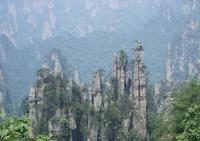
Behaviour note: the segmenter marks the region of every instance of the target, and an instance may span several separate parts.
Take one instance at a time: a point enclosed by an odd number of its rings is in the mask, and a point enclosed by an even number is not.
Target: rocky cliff
[[[146,65],[150,73],[150,79],[154,82],[164,78],[166,60],[168,60],[168,77],[176,77],[176,79],[183,79],[189,73],[195,73],[198,69],[198,52],[192,53],[196,50],[195,47],[189,51],[189,46],[196,46],[198,41],[199,9],[200,5],[198,0],[186,0],[182,1],[164,0],[138,0],[134,1],[126,0],[122,1],[118,0],[109,1],[105,0],[100,1],[96,0],[81,0],[80,3],[67,1],[62,0],[58,2],[50,0],[38,1],[24,1],[9,0],[0,2],[0,46],[3,51],[3,58],[4,62],[2,66],[8,82],[7,85],[14,101],[18,102],[24,97],[31,83],[35,78],[34,76],[35,70],[40,67],[44,57],[51,48],[56,47],[60,49],[65,57],[71,56],[68,59],[70,63],[75,61],[80,67],[80,73],[85,74],[81,76],[83,81],[89,81],[90,75],[95,68],[103,68],[108,72],[112,62],[106,61],[111,59],[112,53],[118,50],[123,46],[129,52],[131,52],[132,44],[136,37],[142,39],[144,43],[149,46],[145,49],[146,53],[145,60]],[[169,45],[169,52],[172,52],[167,55],[167,49]],[[171,63],[174,59],[176,63]],[[187,57],[189,54],[190,58]]]
[[[0,116],[10,115],[11,113],[12,105],[9,93],[8,94],[6,83],[5,75],[3,71],[1,66],[2,60],[2,55],[3,55],[0,49],[0,108],[1,114]]]
[[[1,114],[3,114],[4,116],[5,112],[3,106],[4,99],[6,94],[5,82],[4,77],[2,73],[3,73],[1,69],[0,71],[0,102]]]
[[[75,141],[78,140],[96,141],[101,140],[106,140],[110,141],[121,140],[123,136],[127,139],[132,139],[138,137],[145,140],[147,137],[147,118],[146,114],[147,109],[146,86],[146,76],[144,62],[144,52],[142,44],[138,42],[134,51],[133,64],[129,65],[128,57],[123,49],[119,54],[114,56],[113,63],[113,73],[110,77],[110,84],[105,83],[102,70],[98,70],[94,73],[90,87],[80,85],[80,81],[77,68],[77,66],[73,75],[68,77],[64,71],[65,69],[61,55],[58,50],[55,50],[50,53],[45,60],[42,68],[37,72],[38,78],[36,83],[31,87],[29,95],[29,116],[32,120],[33,132],[33,136],[43,133],[49,133],[54,139],[59,140],[67,139]]]

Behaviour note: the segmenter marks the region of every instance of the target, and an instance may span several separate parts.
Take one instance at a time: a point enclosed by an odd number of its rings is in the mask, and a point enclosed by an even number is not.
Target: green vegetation
[[[35,138],[33,138],[30,136],[31,132],[31,124],[30,119],[26,118],[5,118],[7,119],[3,119],[0,123],[0,141],[50,141],[50,138],[46,136],[39,136]]]
[[[124,131],[123,126],[123,120],[128,120],[129,114],[133,113],[134,111],[133,103],[132,102],[128,97],[128,95],[124,94],[125,95],[121,95],[116,101],[112,103],[112,102],[108,104],[108,108],[104,111],[104,119],[102,119],[106,122],[104,124],[106,128],[106,134],[109,141],[117,140],[130,141],[133,136],[133,134],[131,130],[128,134],[127,136],[126,132],[126,128]]]
[[[183,133],[177,136],[177,141],[199,141],[200,139],[200,106],[196,105],[195,106],[188,108],[187,113],[185,115],[183,122],[183,129],[184,129]]]
[[[175,100],[174,104],[174,108],[172,110],[173,116],[171,120],[172,125],[172,129],[171,132],[173,133],[173,137],[181,137],[179,136],[186,132],[187,132],[188,125],[186,125],[186,123],[188,124],[188,115],[190,115],[193,110],[199,111],[197,107],[200,106],[199,102],[200,96],[200,86],[199,82],[194,81],[188,84],[187,84],[181,89],[175,93],[174,94]],[[198,112],[197,115],[195,114],[191,117],[191,121],[198,117]],[[191,141],[198,141],[198,137],[194,137],[194,140]],[[196,126],[200,127],[200,121]],[[195,116],[197,117],[194,117]]]
[[[84,89],[79,86],[74,82],[69,81],[66,77],[61,77],[61,75],[53,76],[48,69],[42,69],[37,72],[38,78],[36,85],[38,89],[43,88],[42,93],[44,94],[43,103],[37,107],[41,112],[41,119],[38,115],[38,120],[34,125],[32,130],[31,127],[30,119],[24,118],[2,118],[0,124],[0,141],[48,141],[50,140],[48,136],[50,132],[51,139],[55,139],[61,141],[67,141],[71,139],[82,141],[88,138],[92,130],[96,130],[98,134],[98,140],[104,140],[113,141],[117,140],[122,141],[147,141],[142,137],[131,127],[124,127],[124,123],[129,117],[133,117],[136,112],[134,108],[134,104],[126,93],[118,95],[115,99],[116,79],[114,78],[111,79],[111,88],[103,87],[103,92],[106,102],[99,111],[96,111],[89,100],[83,100]],[[147,122],[149,137],[152,141],[200,141],[200,106],[199,102],[200,96],[200,83],[196,81],[192,81],[189,83],[182,84],[172,95],[173,99],[172,107],[169,113],[162,112],[158,114],[155,113],[154,96],[154,90],[152,84],[147,87],[148,108],[147,113]],[[27,98],[21,106],[26,114],[28,111]],[[49,122],[55,127],[56,131],[49,131]],[[72,118],[76,125],[72,128]],[[35,138],[30,137],[30,133],[34,134]],[[90,124],[87,124],[88,120],[90,120]],[[39,136],[44,135],[46,136]]]
[[[186,83],[173,93],[174,103],[173,101],[173,106],[169,114],[166,119],[164,116],[165,113],[160,113],[162,114],[152,116],[150,120],[151,129],[151,133],[150,136],[152,140],[157,141],[199,141],[200,139],[200,106],[199,102],[200,96],[200,83],[196,81],[191,81],[190,83]]]
[[[36,83],[37,89],[41,89],[44,96],[42,104],[38,105],[37,110],[41,110],[41,116],[38,115],[38,119],[33,125],[33,135],[46,135],[50,134],[52,138],[61,141],[66,141],[72,138],[80,141],[84,140],[90,136],[91,130],[97,130],[99,140],[106,140],[111,141],[115,140],[130,141],[134,140],[136,141],[140,141],[143,139],[139,136],[138,136],[136,131],[131,130],[130,131],[131,127],[124,128],[123,122],[129,119],[130,115],[135,114],[134,109],[134,104],[129,98],[128,94],[120,94],[117,99],[113,99],[115,93],[112,89],[102,86],[103,88],[104,100],[106,100],[106,104],[101,107],[99,111],[95,110],[90,100],[83,100],[83,94],[86,89],[82,88],[75,83],[70,81],[67,77],[61,77],[61,75],[53,76],[48,69],[40,69],[37,73],[38,79]],[[25,100],[22,106],[25,113],[29,112],[27,104],[28,100]],[[55,128],[49,131],[49,124],[52,124]],[[73,127],[72,118],[76,125]],[[90,119],[90,124],[87,123]],[[114,88],[115,84],[111,87]],[[100,70],[99,73],[103,73]],[[117,81],[114,78],[113,81]]]
[[[82,100],[80,87],[76,85],[76,84],[65,77],[63,77],[60,75],[55,76],[51,74],[49,70],[47,69],[40,69],[37,73],[38,79],[36,84],[37,88],[39,88],[43,87],[42,90],[43,95],[44,95],[42,104],[37,107],[38,108],[36,109],[41,111],[41,116],[38,115],[38,120],[34,125],[34,135],[36,135],[45,134],[45,135],[49,134],[49,124],[53,125],[54,129],[52,129],[51,134],[52,138],[61,141],[65,141],[70,139],[70,133],[73,132],[73,136],[75,140],[81,140],[83,136],[84,126],[81,124],[84,116],[89,110],[88,103]],[[72,131],[70,128],[70,118],[74,119],[76,124],[76,128]],[[22,104],[24,111],[26,114],[27,108],[26,103]]]
[[[127,60],[128,62],[128,57],[125,51],[124,50],[120,50],[120,62],[122,62],[122,65],[126,65],[128,63]]]

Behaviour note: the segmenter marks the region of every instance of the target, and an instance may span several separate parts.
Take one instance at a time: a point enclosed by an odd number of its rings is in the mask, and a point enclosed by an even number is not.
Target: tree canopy
[[[51,141],[49,137],[47,136],[42,136],[42,135],[35,138],[31,137],[31,123],[29,118],[24,117],[22,118],[7,118],[3,119],[0,123],[0,141]]]

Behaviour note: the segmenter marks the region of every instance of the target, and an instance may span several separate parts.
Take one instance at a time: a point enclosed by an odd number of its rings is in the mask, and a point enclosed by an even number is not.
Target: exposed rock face
[[[125,132],[126,133],[128,133],[128,128],[132,127],[136,130],[137,130],[140,135],[145,137],[147,134],[147,129],[146,124],[147,118],[146,114],[147,108],[146,85],[146,75],[144,61],[144,52],[142,44],[138,41],[137,46],[134,50],[134,55],[133,64],[131,65],[128,64],[128,60],[126,55],[123,50],[121,51],[120,52],[119,56],[114,55],[113,60],[113,69],[114,89],[115,99],[117,99],[120,93],[121,94],[128,94],[130,99],[131,99],[134,104],[135,109],[135,113],[130,113],[129,115],[130,117],[122,121],[122,125]]]
[[[38,86],[34,85],[30,88],[29,97],[29,117],[32,121],[32,124],[35,129],[35,126],[41,118],[41,106],[43,102],[43,94],[44,86]],[[33,131],[32,133],[33,137],[35,134]]]
[[[70,129],[76,129],[77,125],[76,127],[76,122],[73,115],[72,114],[70,110],[69,112],[69,125]]]
[[[99,70],[95,72],[92,79],[92,88],[90,88],[89,93],[89,95],[90,99],[89,99],[92,109],[94,109],[94,114],[96,115],[100,113],[100,110],[103,110],[104,106],[104,98],[102,84],[103,86],[102,79],[102,75],[100,71]],[[95,120],[94,117],[90,116],[93,114],[91,112],[88,119],[88,126],[90,130],[90,133],[87,139],[89,141],[94,141],[98,140],[99,133],[101,129],[102,128],[97,125],[95,125],[93,121]]]
[[[101,70],[96,71],[92,78],[92,85],[87,88],[81,85],[79,72],[77,68],[75,68],[73,76],[65,80],[65,76],[60,58],[59,52],[51,53],[43,66],[43,72],[38,79],[38,82],[30,89],[29,98],[29,116],[33,122],[33,128],[41,118],[45,111],[40,111],[45,99],[45,92],[47,87],[51,90],[50,95],[51,97],[51,92],[55,93],[55,98],[59,99],[54,106],[57,106],[53,112],[49,109],[52,113],[52,117],[48,121],[48,131],[52,134],[54,139],[58,139],[56,138],[65,131],[59,121],[62,119],[66,120],[66,126],[70,135],[66,136],[72,141],[81,140],[93,141],[104,140],[118,140],[119,138],[118,134],[113,132],[117,130],[128,137],[130,132],[132,129],[136,130],[139,135],[145,138],[147,136],[146,117],[147,100],[146,97],[146,76],[144,62],[144,51],[140,42],[135,49],[133,64],[129,65],[127,56],[123,50],[119,52],[119,56],[114,56],[113,61],[113,71],[111,84],[105,87],[109,92],[108,95],[104,90],[103,78]],[[121,114],[121,118],[115,117],[111,117],[109,116],[105,119],[106,113],[109,109],[116,108],[111,106],[115,106],[122,108],[120,103],[124,104],[128,108],[123,110],[128,111],[125,113],[126,117]],[[106,132],[110,126],[116,125],[116,129],[112,129],[112,138]],[[134,107],[135,111],[131,110],[131,108],[125,104],[130,100],[133,108]],[[56,79],[58,74],[62,74],[59,80]],[[112,120],[110,124],[105,122],[104,120]],[[47,73],[56,77],[48,77]],[[50,83],[46,87],[46,81],[49,81]],[[86,133],[82,133],[81,128],[85,130]],[[127,97],[128,101],[124,101]],[[84,108],[85,111],[80,111]],[[113,120],[119,121],[116,123]],[[62,97],[66,99],[62,100]],[[88,103],[88,109],[86,108]],[[80,107],[80,105],[85,107]]]
[[[5,83],[3,75],[1,69],[0,71],[0,103],[2,103],[3,97],[5,93]]]
[[[6,79],[5,81],[5,76],[1,67],[1,59],[0,61],[0,106],[1,114],[0,116],[5,116],[11,114],[12,104],[12,100],[11,102],[10,96],[7,90]]]
[[[200,32],[199,20],[196,18],[192,19],[190,19],[185,25],[181,33],[181,35],[178,39],[170,41],[168,45],[168,50],[167,69],[167,79],[168,81],[175,80],[175,81],[180,80],[190,79],[195,77],[196,79],[200,79],[199,73],[200,67],[199,62],[200,64],[200,55],[199,51],[200,49],[199,30]]]
[[[146,87],[146,75],[144,61],[144,51],[141,43],[139,42],[138,41],[137,46],[134,50],[134,55],[133,64],[129,65],[127,57],[124,51],[120,51],[119,56],[115,55],[114,54],[113,61],[113,78],[112,82],[114,86],[114,88],[113,92],[115,96],[115,100],[118,99],[119,95],[127,94],[134,104],[135,109],[135,113],[129,113],[129,117],[128,117],[122,121],[122,126],[125,134],[129,132],[128,131],[131,127],[135,129],[140,135],[145,137],[147,134],[146,120],[147,120],[146,112],[147,108]]]
[[[4,77],[1,68],[0,71],[0,108],[3,115],[5,114],[3,102],[5,99],[4,99],[6,94],[6,90]]]
[[[70,138],[73,138],[71,137],[72,133],[72,129],[73,130],[77,128],[75,119],[70,110],[69,111],[67,114],[65,110],[64,112],[64,109],[57,109],[55,115],[55,116],[57,120],[58,121],[50,120],[48,123],[48,129],[50,134],[54,136],[52,137],[56,139],[57,135],[58,137],[60,133],[61,135],[63,131],[63,128],[62,128],[60,123],[58,123],[62,121],[58,120],[62,118],[64,119],[68,119],[68,123],[70,131]]]
[[[172,93],[178,85],[178,82],[172,81],[161,81],[155,85],[155,99],[154,99],[155,101],[157,113],[162,113],[160,112],[168,113],[167,110],[168,112],[171,108],[173,98],[172,97]]]
[[[80,72],[79,71],[78,66],[75,66],[74,69],[73,73],[74,72],[73,74],[75,83],[80,86],[81,84]]]
[[[171,129],[171,124],[169,122],[172,116],[171,111],[173,107],[174,101],[173,93],[176,88],[177,87],[179,86],[179,82],[173,81],[161,81],[155,85],[155,95],[154,99],[156,108],[157,115],[161,115],[162,117],[162,121],[165,126],[167,129]],[[166,140],[166,138],[170,140],[172,138],[170,134],[165,135],[164,133],[161,138],[162,140]]]
[[[53,50],[52,50],[48,56],[46,58],[42,66],[44,68],[51,70],[52,74],[56,75],[55,76],[59,74],[60,74],[62,77],[65,72],[66,72],[65,68],[66,70],[66,65],[63,58],[62,58],[60,50],[55,49]]]
[[[98,71],[96,72],[95,73],[93,77],[92,93],[92,104],[94,107],[95,111],[98,111],[103,108],[103,95],[102,84],[103,86],[102,81],[102,77],[100,72]]]
[[[48,128],[49,130],[49,132],[52,136],[53,134],[53,138],[54,137],[61,132],[61,129],[58,123],[55,123],[49,122]]]
[[[42,66],[42,68],[38,73],[38,79],[36,83],[30,88],[29,97],[29,116],[32,121],[32,124],[33,128],[36,128],[37,124],[39,124],[40,120],[42,120],[42,106],[44,102],[44,93],[46,85],[46,79],[48,79],[48,75],[52,75],[56,77],[58,75],[64,76],[65,69],[65,65],[62,59],[62,58],[61,54],[59,50],[54,50],[50,52],[50,53],[46,58]],[[55,136],[61,132],[61,128],[59,122],[55,122],[49,121],[48,122],[49,133],[50,133],[54,136]],[[63,109],[57,109],[57,110],[53,116],[58,119],[63,116],[66,117],[66,115]],[[74,121],[71,117],[70,119],[72,125],[73,123],[72,128],[74,128]],[[70,91],[71,89],[71,87],[69,88],[68,89],[66,85],[66,90]],[[32,134],[34,136],[36,135],[35,131],[33,131]]]
[[[147,132],[146,125],[147,116],[146,115],[147,102],[146,91],[146,76],[144,62],[144,51],[141,43],[138,43],[137,47],[135,49],[135,54],[133,64],[133,69],[132,88],[132,92],[131,97],[133,98],[135,105],[136,110],[137,110],[136,116],[137,117],[133,118],[133,125],[135,129],[137,129],[140,134],[146,136]]]
[[[127,57],[124,51],[122,49],[119,54],[119,56],[116,55],[116,53],[113,57],[113,72],[112,70],[113,77],[115,81],[115,85],[116,89],[115,87],[116,98],[120,95],[125,93],[126,92],[127,82],[127,76],[128,62]]]
[[[0,109],[2,113],[3,117],[5,115],[4,106],[3,102],[4,102],[6,94],[6,87],[5,80],[1,66],[2,62],[4,59],[4,53],[3,49],[1,45],[1,42],[0,44]]]

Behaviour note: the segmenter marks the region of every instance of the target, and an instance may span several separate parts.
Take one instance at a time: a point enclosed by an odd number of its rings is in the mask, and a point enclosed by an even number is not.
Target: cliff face
[[[75,69],[74,76],[67,78],[63,70],[65,70],[60,59],[61,54],[57,51],[53,53],[51,52],[45,61],[42,69],[38,71],[38,81],[31,87],[29,95],[29,116],[32,120],[33,128],[33,136],[42,133],[50,133],[54,139],[58,140],[62,139],[77,140],[86,140],[91,141],[106,140],[111,141],[120,140],[123,133],[127,139],[131,139],[132,135],[137,135],[145,139],[147,135],[146,118],[146,105],[147,101],[146,96],[146,76],[144,64],[144,54],[142,45],[138,43],[134,51],[133,64],[129,66],[128,57],[124,51],[120,51],[118,56],[114,56],[113,65],[113,72],[110,83],[109,85],[105,85],[101,69],[97,71],[93,74],[91,87],[85,87],[84,85],[80,85],[80,77],[77,68]],[[43,127],[40,126],[42,122]]]
[[[193,1],[185,1],[179,6],[181,6],[178,12],[177,10],[177,13],[181,16],[179,16],[181,20],[183,20],[184,25],[181,25],[179,34],[177,34],[176,38],[171,38],[169,42],[168,41],[167,67],[166,74],[167,72],[167,77],[166,79],[170,81],[175,80],[175,81],[179,80],[183,80],[192,78],[196,77],[195,78],[199,79],[199,73],[198,75],[199,69],[199,63],[200,53],[199,55],[200,41],[199,39],[200,35],[199,33],[200,29],[200,19],[198,13],[200,12],[199,10],[200,2],[196,0],[191,0]]]
[[[170,110],[172,106],[173,98],[172,94],[175,89],[179,86],[179,82],[173,81],[160,81],[160,82],[156,84],[154,90],[155,88],[154,92],[155,90],[155,95],[154,100],[156,105],[156,109],[157,113],[161,113],[162,112],[167,114],[169,110]],[[166,115],[165,117],[167,117]]]
[[[138,113],[137,120],[134,120],[133,118],[133,123],[135,124],[135,128],[138,129],[139,133],[143,135],[145,135],[147,134],[146,123],[147,118],[146,114],[147,108],[147,104],[146,87],[146,75],[144,63],[144,51],[142,46],[143,45],[139,43],[137,48],[135,50],[135,54],[133,64],[133,70],[132,87],[132,95],[135,105],[136,110],[137,108]]]
[[[73,34],[83,37],[90,33],[94,31],[103,30],[109,32],[113,32],[122,30],[121,26],[126,27],[127,32],[129,29],[129,25],[136,25],[134,21],[130,21],[126,14],[130,14],[134,17],[137,18],[140,23],[144,23],[144,20],[139,17],[137,13],[150,8],[152,7],[148,3],[154,3],[155,7],[159,7],[161,3],[154,0],[147,1],[147,0],[142,1],[138,1],[132,2],[127,0],[121,1],[116,0],[110,1],[100,1],[96,0],[92,1],[88,0],[80,0],[79,3],[71,1],[60,0],[58,3],[52,0],[36,1],[24,1],[26,0],[17,1],[4,1],[0,2],[1,6],[0,9],[1,15],[0,19],[1,21],[0,32],[10,38],[15,46],[16,47],[20,48],[21,43],[20,41],[28,42],[32,45],[36,44],[35,39],[44,40],[50,39],[61,33],[62,35],[66,30]],[[143,15],[149,19],[157,10],[155,9],[150,11],[146,14]],[[116,13],[123,10],[123,16],[120,16]],[[133,9],[137,12],[129,12],[124,9],[134,10]],[[119,25],[119,21],[127,21],[124,23]],[[111,20],[107,20],[107,16],[111,18]],[[113,17],[112,15],[116,15],[118,17]]]
[[[29,116],[32,120],[32,124],[34,129],[38,127],[39,125],[43,120],[43,116],[45,115],[44,110],[47,110],[46,107],[42,107],[47,103],[48,92],[55,93],[55,97],[56,99],[56,94],[60,92],[61,91],[59,88],[61,84],[62,86],[62,91],[65,90],[68,92],[70,92],[72,88],[71,87],[69,88],[70,82],[69,84],[69,80],[64,80],[64,75],[66,75],[67,69],[65,66],[64,60],[61,55],[60,51],[55,49],[51,51],[44,61],[42,67],[37,73],[38,80],[37,81],[30,89],[29,96]],[[54,136],[55,136],[61,132],[61,128],[59,123],[55,121],[51,121],[49,116],[47,119],[49,119],[44,123],[46,123],[46,127],[44,128],[48,128],[49,133],[50,133]],[[61,118],[63,116],[70,116],[69,120],[74,123],[74,119],[73,119],[69,109],[68,108],[69,111],[65,111],[63,108],[58,105],[53,108],[57,108],[52,111],[52,113],[54,118],[57,119]],[[32,134],[33,136],[39,134],[37,133],[41,131],[36,131],[34,130]],[[70,127],[74,128],[75,125],[72,122]],[[52,97],[50,98],[53,98],[53,94]]]
[[[54,76],[55,74],[55,76],[59,74],[62,76],[65,74],[63,73],[67,73],[67,69],[69,69],[65,66],[67,65],[64,58],[62,56],[60,50],[54,49],[54,51],[53,49],[45,59],[43,63],[42,68],[49,69]]]
[[[199,55],[200,42],[199,38],[200,36],[198,33],[200,30],[199,26],[199,22],[195,20],[192,20],[188,23],[190,24],[187,24],[182,33],[182,37],[177,40],[170,42],[168,46],[168,52],[167,71],[167,79],[176,80],[180,80],[189,79],[195,77],[198,79],[199,79],[199,73],[198,75],[199,69],[199,63],[200,53]]]
[[[199,33],[200,29],[200,19],[198,15],[199,11],[199,7],[200,5],[199,1],[193,0],[191,1],[185,1],[180,5],[180,9],[176,11],[184,25],[181,25],[179,30],[180,30],[176,37],[169,40],[167,46],[166,71],[165,69],[166,74],[165,79],[165,80],[156,84],[155,88],[157,108],[158,112],[164,111],[162,112],[164,112],[169,110],[172,104],[173,98],[171,95],[174,89],[179,86],[181,80],[182,81],[186,81],[191,79],[195,79],[199,80],[200,76],[199,75],[199,67],[200,69],[199,63],[200,53],[199,55],[200,45],[200,39],[199,41],[200,35]],[[171,24],[174,22],[172,19]]]
[[[2,73],[2,70],[0,70],[0,105],[1,111],[4,115],[5,114],[4,107],[3,109],[3,104],[6,93],[5,82],[4,77]]]
[[[166,46],[166,66],[164,82],[163,80],[155,85],[155,101],[158,113],[163,112],[167,114],[163,116],[166,121],[169,117],[168,112],[172,107],[173,103],[173,98],[172,93],[181,83],[191,79],[199,79],[199,60],[200,56],[199,52],[200,46],[200,39],[199,41],[200,35],[199,33],[200,29],[200,25],[199,10],[200,2],[196,0],[192,0],[190,1],[183,1],[179,3],[180,8],[172,11],[173,7],[170,2],[167,4],[169,8],[166,13],[171,17],[168,23],[170,28],[167,30],[173,30],[172,25],[177,21],[177,28],[175,29],[178,34],[176,34],[176,38],[170,38]],[[176,13],[176,17],[179,17],[179,21],[176,20],[175,16],[173,16],[173,12]]]
[[[125,52],[123,51],[125,50],[121,50],[118,56],[115,54],[113,57],[113,70],[112,74],[115,82],[115,88],[116,98],[120,97],[118,96],[124,94],[128,89],[126,88],[128,83],[127,81],[128,81],[127,77],[128,73],[128,62],[127,58],[128,59]]]
[[[5,76],[2,70],[1,71],[1,66],[0,69],[0,107],[1,113],[2,115],[0,116],[10,115],[12,111],[12,105],[13,107],[12,102],[12,100],[11,102],[10,96],[7,90],[6,81]]]
[[[3,51],[1,45],[0,48],[0,106],[1,114],[0,116],[3,116],[11,114],[12,105],[10,97],[8,93],[7,88],[6,82],[5,75],[2,69],[2,63],[5,58],[4,58],[5,56],[3,55],[5,55]]]
[[[44,56],[50,48],[57,47],[62,50],[64,56],[69,56],[71,62],[75,61],[80,62],[81,73],[84,73],[83,80],[89,81],[88,78],[94,69],[104,67],[105,70],[109,70],[111,65],[110,59],[112,53],[121,48],[121,46],[126,46],[127,50],[131,52],[132,43],[137,35],[149,46],[146,49],[146,64],[152,76],[151,80],[154,82],[163,78],[168,42],[171,44],[171,56],[169,60],[176,60],[174,64],[167,63],[172,66],[171,72],[173,76],[179,79],[183,79],[189,70],[190,74],[198,70],[197,60],[199,60],[197,52],[194,53],[195,57],[193,57],[193,53],[186,52],[189,46],[196,46],[198,39],[199,15],[199,0],[193,0],[177,1],[169,0],[141,0],[133,1],[127,0],[123,1],[117,0],[108,1],[108,0],[99,1],[83,0],[79,3],[75,2],[62,0],[58,2],[50,0],[38,1],[24,1],[9,0],[7,1],[1,1],[0,12],[1,10],[0,21],[0,47],[3,47],[3,60],[7,60],[2,67],[4,68],[9,90],[14,101],[20,101],[25,95],[31,83],[35,78],[30,76],[34,75],[36,69],[40,68]],[[174,50],[178,50],[176,54],[183,54],[179,58],[175,57]],[[191,44],[193,39],[189,36],[194,35],[195,44]],[[186,66],[187,72],[183,71],[183,65]],[[8,51],[11,47],[16,48],[12,51]],[[79,38],[73,35],[86,36]],[[188,62],[187,54],[191,56]],[[143,22],[139,25],[138,21]],[[127,31],[128,35],[123,33]],[[197,49],[192,49],[192,52]],[[185,36],[186,31],[188,35]],[[182,59],[184,55],[186,58]],[[85,57],[84,61],[82,56]],[[76,9],[74,12],[72,9]]]

